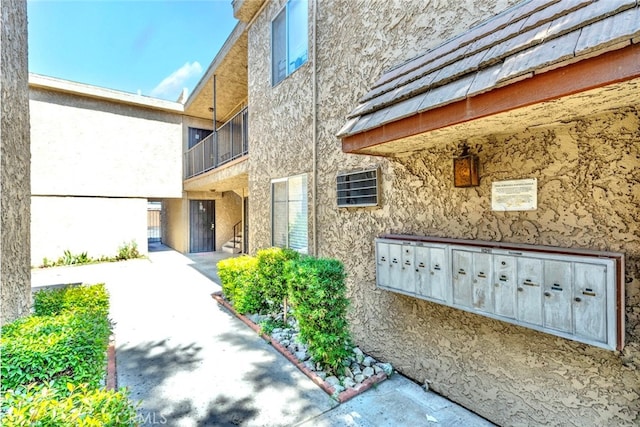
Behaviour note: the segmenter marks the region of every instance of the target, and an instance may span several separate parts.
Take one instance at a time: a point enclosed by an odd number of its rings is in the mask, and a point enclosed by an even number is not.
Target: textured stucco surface
[[[0,4],[0,133],[0,317],[1,325],[29,312],[30,303],[30,237],[29,230],[30,208],[30,180],[29,119],[27,58],[27,30],[26,1],[20,0],[9,1],[3,0]]]
[[[180,199],[164,199],[162,203],[162,243],[182,253],[186,253],[189,251],[188,230],[189,219],[188,212],[188,201],[185,193],[185,197]]]
[[[54,261],[63,254],[66,249],[75,254],[86,252],[93,257],[116,255],[119,247],[132,241],[136,241],[139,251],[143,254],[147,254],[147,199],[129,198],[65,197],[51,197],[33,196],[31,202],[32,217],[31,226],[32,243],[31,262],[33,266],[41,265],[44,257]]]
[[[55,195],[133,197],[180,197],[182,192],[182,115],[175,113],[164,112],[37,88],[30,88],[32,169],[32,193],[38,195]]]
[[[532,124],[522,115],[520,124],[492,122],[479,133],[451,134],[451,140],[391,158],[342,154],[340,141],[335,136],[358,99],[386,68],[401,62],[507,7],[510,2],[461,2],[452,7],[451,2],[418,2],[318,1],[318,187],[317,203],[319,255],[338,258],[346,264],[351,302],[351,324],[356,342],[375,357],[392,362],[397,369],[418,381],[429,381],[433,389],[501,425],[637,425],[640,419],[640,192],[640,115],[636,106],[605,112],[597,107],[598,97],[590,98],[582,110],[584,117],[562,123],[541,114]],[[403,233],[617,251],[626,253],[626,349],[619,354],[420,300],[379,290],[375,286],[374,238],[385,233]],[[251,251],[270,244],[270,179],[312,171],[312,59],[273,89],[270,85],[270,23],[282,2],[270,2],[249,30],[250,168],[249,172]],[[335,179],[337,172],[379,165],[383,173],[381,208],[336,209]],[[538,178],[538,210],[530,212],[491,212],[491,182],[519,178]],[[454,190],[451,173],[452,159],[465,139],[481,159],[481,186]]]
[[[222,197],[216,200],[216,216],[215,220],[216,224],[216,238],[215,247],[217,251],[221,251],[222,245],[233,238],[233,225],[242,221],[242,197],[231,191],[229,191],[224,193]],[[242,224],[240,224],[237,229],[238,232],[242,233]]]

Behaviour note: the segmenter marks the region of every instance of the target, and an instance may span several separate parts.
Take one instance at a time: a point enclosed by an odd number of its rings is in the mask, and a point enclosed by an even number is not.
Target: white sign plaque
[[[525,211],[537,209],[537,178],[528,179],[492,182],[492,211]]]

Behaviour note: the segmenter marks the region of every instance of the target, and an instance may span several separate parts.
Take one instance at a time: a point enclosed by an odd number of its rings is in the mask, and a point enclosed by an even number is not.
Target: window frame
[[[271,21],[271,44],[270,48],[271,58],[271,65],[270,69],[271,77],[271,82],[272,88],[276,86],[308,62],[309,40],[309,31],[308,27],[309,23],[309,4],[308,0],[287,0],[280,10],[275,15]],[[306,52],[304,60],[301,63],[290,70],[289,65],[290,60],[289,56],[290,52],[290,15],[289,11],[291,2],[299,2],[304,3],[306,15],[305,24],[305,36]],[[275,60],[274,56],[275,49],[274,24],[280,17],[284,12],[284,54],[285,58],[284,75],[278,80],[276,80],[276,74],[274,68]]]
[[[308,199],[308,178],[306,173],[286,177],[273,179],[270,181],[271,201],[270,199],[271,215],[270,214],[271,224],[270,229],[271,235],[271,245],[275,247],[281,247],[290,248],[304,254],[308,254],[309,236]],[[293,224],[289,216],[290,212],[290,203],[295,201],[291,199],[290,186],[290,181],[297,178],[304,178],[304,187],[302,191],[304,198],[301,205],[301,209],[304,214],[306,221],[306,227],[305,242],[306,246],[299,248],[292,248],[291,245],[292,228]],[[285,183],[286,199],[286,225],[287,229],[285,237],[285,246],[277,245],[274,231],[274,227],[276,223],[275,218],[275,184]]]

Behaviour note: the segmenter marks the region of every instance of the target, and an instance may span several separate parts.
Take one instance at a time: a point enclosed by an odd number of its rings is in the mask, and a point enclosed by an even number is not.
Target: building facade
[[[340,259],[346,266],[351,304],[351,328],[357,344],[375,357],[392,362],[399,371],[500,425],[635,425],[640,418],[639,331],[640,234],[638,228],[639,115],[636,94],[638,86],[638,6],[633,2],[465,2],[452,6],[451,2],[423,2],[283,1],[257,2],[235,1],[236,16],[248,22],[249,188],[249,229],[251,250],[282,243],[312,254]],[[605,251],[624,254],[624,284],[619,285],[618,319],[625,318],[624,344],[609,350],[489,316],[377,287],[375,238],[389,235],[461,239],[492,244]],[[442,63],[449,79],[429,88],[422,81],[438,79],[427,75],[428,61],[443,45],[473,49],[493,34],[504,38],[484,47],[505,52],[489,61],[486,67],[519,64],[506,55],[512,49],[514,58],[524,54],[533,68],[488,86],[472,96],[455,91],[486,66],[471,54]],[[373,207],[338,208],[337,177],[366,170],[379,170],[379,204]],[[535,210],[505,211],[492,209],[492,183],[535,179],[537,202]],[[480,185],[461,189],[453,186],[452,162],[465,143],[479,159]],[[562,52],[569,38],[589,33],[591,24],[627,29],[609,32],[609,40],[588,39],[582,56],[544,58],[550,52]],[[597,59],[631,64],[621,77],[610,71],[597,72]],[[573,75],[582,86],[559,90],[553,73]],[[300,215],[306,215],[306,234],[301,240],[299,223]],[[427,97],[412,107],[412,97],[430,93],[438,100]],[[281,206],[289,208],[282,231]],[[309,42],[301,47],[293,39],[301,35]],[[581,74],[580,67],[589,65],[595,72]],[[426,113],[416,105],[434,104]],[[410,124],[400,122],[405,118],[420,117]],[[285,51],[278,47],[289,36]],[[544,40],[547,45],[529,52]],[[615,312],[604,322],[614,322]],[[605,21],[611,15],[620,21]]]

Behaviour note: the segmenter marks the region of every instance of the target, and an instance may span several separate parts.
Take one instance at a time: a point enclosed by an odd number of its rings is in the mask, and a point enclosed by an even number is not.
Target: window
[[[212,130],[193,128],[189,127],[188,142],[188,148],[192,148],[194,146],[204,139],[213,132]]]
[[[339,174],[337,177],[337,203],[338,207],[356,207],[377,206],[379,203],[379,193],[378,189],[379,177],[379,169],[372,169],[368,170]]]
[[[307,0],[289,0],[283,9],[272,22],[272,83],[274,86],[297,69],[307,61],[308,47],[308,4]]]
[[[307,178],[305,174],[296,176],[272,181],[272,245],[279,247],[287,247],[298,251],[302,253],[307,253],[308,249],[308,226],[307,203]]]

